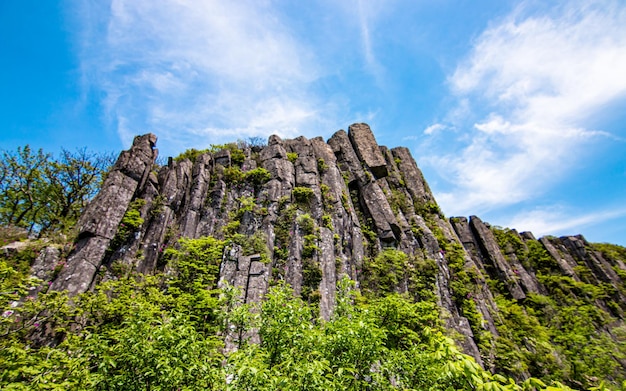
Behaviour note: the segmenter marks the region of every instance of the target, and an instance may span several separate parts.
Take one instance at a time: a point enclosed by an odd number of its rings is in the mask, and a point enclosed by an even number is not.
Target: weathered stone
[[[319,258],[320,268],[322,272],[322,277],[319,288],[320,294],[320,315],[324,320],[329,320],[333,312],[336,294],[337,274],[335,261],[333,231],[323,226],[320,230]]]
[[[64,267],[49,288],[55,290],[67,290],[69,294],[73,295],[87,291],[90,287],[108,247],[110,240],[107,238],[99,236],[85,237],[78,240],[75,251],[69,257]]]
[[[414,201],[422,204],[427,203],[435,202],[434,197],[415,162],[408,149],[404,147],[396,147],[391,150],[394,157],[398,162],[398,168],[402,174],[404,183]]]
[[[172,166],[168,167],[168,170],[159,173],[160,191],[166,205],[167,205],[175,211],[180,209],[187,198],[190,190],[191,182],[191,173],[193,165],[190,160],[184,160],[179,162],[174,162]]]
[[[171,161],[156,174],[152,172],[156,138],[152,135],[138,137],[130,149],[122,153],[99,193],[79,219],[79,241],[51,287],[58,290],[68,289],[73,294],[83,292],[100,281],[98,270],[122,262],[140,273],[153,273],[158,268],[168,273],[176,273],[174,266],[167,266],[160,255],[167,246],[175,246],[180,237],[212,236],[227,240],[232,232],[245,236],[263,234],[271,262],[263,263],[259,254],[248,255],[240,246],[229,244],[220,266],[218,287],[237,286],[241,292],[232,304],[255,303],[263,299],[271,282],[284,278],[298,296],[302,291],[304,237],[308,234],[296,222],[298,216],[307,213],[313,221],[317,249],[312,260],[321,270],[319,310],[322,318],[331,319],[335,304],[337,281],[344,277],[353,279],[358,290],[364,275],[364,263],[388,247],[405,252],[413,264],[436,264],[434,289],[446,326],[456,330],[461,348],[482,364],[493,366],[495,347],[476,346],[474,333],[488,332],[497,337],[496,320],[500,315],[485,275],[504,283],[513,299],[523,299],[528,292],[544,293],[527,261],[517,257],[523,253],[511,247],[500,248],[488,226],[476,217],[444,219],[427,184],[408,149],[401,147],[390,149],[378,145],[370,128],[364,124],[353,124],[347,133],[340,129],[326,143],[322,137],[286,139],[271,135],[267,145],[244,148],[245,158],[240,168],[244,174],[260,165],[270,172],[270,181],[260,184],[225,177],[226,168],[234,164],[230,149],[201,155],[195,160]],[[626,271],[626,265],[597,252],[581,237],[541,238],[541,242],[565,274],[576,280],[613,287],[612,299],[618,302],[626,301],[621,292],[623,285],[618,268]],[[139,212],[145,222],[121,245],[107,251],[132,200],[143,199]],[[223,333],[227,352],[237,349],[244,342],[260,342],[258,330],[243,331],[232,325]],[[34,263],[32,273],[43,279],[51,277],[56,256],[45,249]],[[457,276],[460,260],[464,269],[471,277],[471,294],[460,299],[451,282]],[[297,185],[314,191],[309,202],[295,202],[292,192]],[[409,273],[392,287],[395,292],[412,294]],[[482,318],[480,324],[469,324],[465,307],[473,304]],[[598,298],[598,305],[621,319],[624,315],[622,308],[611,308]],[[536,240],[531,233],[518,234],[522,243]],[[365,230],[377,232],[377,238],[364,237]],[[453,258],[441,250],[454,248]],[[298,154],[295,160],[286,158],[288,152]],[[297,216],[288,222],[284,216]]]
[[[101,236],[110,239],[114,237],[119,225],[138,186],[138,182],[118,171],[112,171],[108,176],[99,193],[90,203],[80,218],[77,224],[81,235],[88,233],[95,236]]]
[[[25,228],[13,226],[0,226],[0,238],[6,243],[10,243],[19,241],[24,240],[28,238],[28,232]]]
[[[348,136],[358,157],[370,170],[377,178],[382,178],[388,175],[386,163],[379,149],[373,133],[368,125],[363,123],[354,124],[349,127]]]
[[[578,281],[580,280],[574,271],[576,263],[569,254],[561,254],[557,249],[552,243],[548,237],[544,237],[539,239],[543,246],[553,259],[555,259],[560,268],[565,275],[573,278]]]
[[[525,293],[540,293],[545,294],[546,292],[544,288],[537,279],[534,274],[530,273],[523,265],[520,259],[518,259],[516,252],[511,247],[507,248],[501,249],[505,254],[520,285]],[[516,235],[522,243],[520,235],[515,230],[511,230],[510,235]]]
[[[262,149],[260,153],[260,161],[264,162],[270,159],[287,159],[286,151],[282,144],[282,141],[280,141],[270,145]]]
[[[480,252],[478,245],[472,232],[469,226],[469,223],[466,217],[454,217],[449,220],[458,237],[461,243],[465,249],[476,262],[479,266],[481,270],[484,270],[484,265],[482,264]]]
[[[502,254],[493,234],[489,228],[476,216],[470,216],[470,226],[476,238],[484,260],[490,264],[493,268],[496,278],[503,282],[506,287],[513,298],[519,300],[524,299],[526,296],[523,291],[518,282],[519,276],[508,263]]]
[[[231,163],[231,154],[230,150],[226,149],[223,149],[223,150],[216,152],[213,157],[215,164],[218,164],[225,167],[230,167]]]
[[[148,134],[135,137],[132,147],[127,151],[123,151],[120,155],[113,168],[113,171],[118,171],[140,183],[143,184],[149,175],[152,165],[158,154],[155,148],[157,137],[152,134]]]
[[[196,235],[201,215],[201,209],[207,196],[210,177],[210,170],[211,156],[208,154],[203,154],[197,158],[195,163],[192,168],[191,179],[191,188],[189,194],[189,200],[185,211],[181,220],[181,232],[184,237],[196,237]],[[186,183],[181,185],[185,187]]]
[[[157,152],[155,148],[156,136],[149,134],[136,137],[130,150],[122,152],[116,163],[104,182],[101,190],[88,206],[78,221],[79,237],[76,248],[68,258],[66,266],[52,284],[50,289],[59,290],[67,290],[72,295],[86,291],[92,283],[95,275],[102,262],[109,244],[116,234],[119,225],[133,197],[147,182]]]
[[[377,230],[380,239],[388,242],[400,239],[400,234],[401,230],[399,226],[384,194],[378,185],[374,182],[370,182],[362,187],[359,193],[363,200],[363,202],[368,214],[372,219]]]
[[[11,255],[19,252],[29,247],[30,243],[27,241],[15,241],[4,246],[0,247],[0,251],[6,256],[11,256]]]
[[[369,180],[366,176],[358,157],[351,144],[347,134],[344,130],[338,130],[328,141],[328,143],[332,149],[335,155],[341,171],[346,177],[348,183],[352,183],[356,181],[361,184],[366,184]]]
[[[273,158],[263,162],[263,166],[270,174],[272,179],[275,179],[281,182],[286,184],[290,187],[294,187],[295,181],[294,166],[289,161],[279,158]]]
[[[268,146],[270,146],[270,147],[278,144],[282,144],[283,142],[281,138],[277,135],[271,135],[268,140]]]
[[[589,244],[582,235],[562,237],[560,239],[563,244],[578,261],[577,263],[586,265],[591,271],[596,284],[602,283],[611,285],[619,297],[620,301],[626,302],[626,296],[622,294],[620,288],[622,285],[622,281],[610,263],[604,259],[600,253],[589,250]]]

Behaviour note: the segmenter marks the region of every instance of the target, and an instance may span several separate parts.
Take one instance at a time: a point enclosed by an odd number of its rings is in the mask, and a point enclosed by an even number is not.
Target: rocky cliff
[[[441,308],[441,317],[462,348],[486,368],[497,370],[505,367],[497,362],[508,350],[531,355],[542,349],[530,336],[518,338],[505,327],[517,309],[541,323],[550,317],[540,299],[560,295],[556,304],[579,300],[602,310],[606,319],[596,324],[595,329],[613,339],[620,338],[615,331],[622,327],[626,308],[625,265],[622,258],[588,243],[582,236],[536,238],[530,233],[491,227],[476,216],[445,219],[408,148],[379,146],[368,124],[352,124],[347,131],[338,131],[329,139],[300,137],[288,140],[272,135],[266,145],[231,144],[168,161],[162,168],[155,165],[157,137],[151,134],[136,137],[131,148],[123,152],[107,177],[98,196],[89,204],[78,224],[78,240],[60,274],[45,273],[44,258],[37,267],[37,275],[53,279],[51,288],[77,294],[88,290],[101,281],[130,273],[174,272],[163,251],[177,245],[179,239],[210,236],[227,241],[218,277],[221,281],[242,288],[242,302],[260,301],[270,285],[284,279],[302,298],[319,305],[320,316],[328,319],[333,311],[338,280],[347,275],[365,295],[379,295],[388,292],[406,293],[416,300],[434,300]],[[542,370],[525,365],[512,373],[520,377]],[[558,361],[560,352],[547,351],[544,356]],[[623,360],[616,352],[613,360]]]

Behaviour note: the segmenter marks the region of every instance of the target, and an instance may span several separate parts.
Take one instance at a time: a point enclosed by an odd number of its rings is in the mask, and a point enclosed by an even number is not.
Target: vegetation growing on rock
[[[0,230],[2,243],[21,239],[0,251],[0,389],[309,389],[313,390],[474,389],[485,390],[624,389],[626,353],[626,249],[620,246],[587,243],[581,236],[533,238],[532,234],[492,227],[475,217],[445,219],[407,148],[378,147],[367,124],[354,124],[347,132],[339,131],[326,142],[318,138],[285,140],[273,135],[265,145],[238,142],[184,153],[156,171],[155,135],[138,136],[130,150],[123,152],[91,203],[75,204],[80,213],[41,233],[75,229],[76,235],[28,241],[26,231]],[[37,215],[29,215],[17,225],[27,229],[37,227]]]

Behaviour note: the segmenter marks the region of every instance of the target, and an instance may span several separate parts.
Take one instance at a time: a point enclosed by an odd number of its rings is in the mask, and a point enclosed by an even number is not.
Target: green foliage
[[[288,152],[287,154],[287,158],[289,162],[293,163],[297,160],[298,156],[298,153],[294,152]]]
[[[267,263],[271,262],[269,249],[267,247],[267,235],[262,231],[256,231],[254,234],[248,237],[241,234],[235,234],[229,237],[230,243],[239,245],[242,249],[243,255],[248,255],[259,254],[263,263]]]
[[[317,168],[319,173],[323,173],[327,171],[329,168],[329,166],[328,166],[323,158],[318,158],[317,161]]]
[[[400,211],[406,215],[410,213],[410,205],[406,196],[404,192],[396,189],[391,189],[392,194],[390,200],[389,198],[390,205],[392,209],[397,215]]]
[[[393,292],[397,289],[399,283],[407,278],[406,274],[409,270],[408,255],[401,251],[393,249],[386,249],[373,259],[367,259],[364,264],[364,268],[363,277],[366,281],[364,289],[367,294],[381,294]]]
[[[31,232],[41,232],[68,231],[74,224],[87,203],[98,191],[106,171],[113,162],[111,155],[93,153],[83,149],[72,152],[63,149],[58,159],[40,150],[34,152],[27,144],[24,148],[18,147],[17,152],[3,151],[0,161],[0,224],[26,228]]]
[[[314,194],[313,190],[309,188],[305,187],[296,187],[292,190],[292,194],[296,202],[300,203],[301,204],[308,204],[308,203],[312,198]]]
[[[179,249],[169,248],[165,250],[164,257],[173,272],[167,279],[169,293],[176,299],[177,310],[184,313],[196,324],[198,329],[204,331],[218,315],[214,311],[215,303],[217,299],[215,291],[219,271],[219,267],[224,249],[224,242],[212,237],[203,237],[196,239],[181,238],[178,242]]]
[[[302,299],[311,303],[319,302],[320,296],[318,289],[322,278],[322,271],[318,262],[310,256],[305,257],[303,253],[302,264],[302,288],[301,293]]]
[[[493,335],[482,327],[484,320],[482,315],[479,311],[474,300],[477,292],[477,270],[465,266],[465,254],[463,248],[459,243],[447,241],[439,227],[433,226],[433,231],[436,236],[444,258],[447,263],[451,273],[450,287],[452,291],[453,299],[461,314],[467,318],[474,335],[474,339],[482,355],[486,358],[489,356],[493,342]]]
[[[5,389],[71,389],[86,390],[109,389],[222,389],[224,381],[219,364],[223,358],[220,349],[222,344],[214,334],[202,334],[191,317],[171,309],[172,300],[160,287],[159,278],[145,276],[140,283],[133,279],[105,282],[93,291],[74,297],[71,303],[65,293],[55,292],[41,294],[37,300],[28,301],[18,308],[16,314],[5,318],[0,325],[0,388]],[[33,338],[52,328],[57,336],[67,335],[54,345],[32,343]],[[216,311],[219,304],[215,301]]]
[[[150,212],[150,216],[155,217],[157,217],[163,213],[165,209],[165,196],[164,196],[160,194],[153,199],[151,208]]]
[[[136,199],[130,204],[121,221],[116,234],[110,244],[110,249],[116,249],[129,241],[134,234],[141,226],[144,222],[144,220],[141,216],[140,209],[145,205],[146,201],[142,199]]]
[[[201,155],[209,152],[209,149],[206,149],[198,150],[194,148],[190,148],[192,149],[188,149],[182,153],[172,159],[176,162],[180,162],[186,159],[190,160],[193,163],[195,163],[196,159]]]
[[[591,246],[599,251],[600,251],[610,259],[617,260],[622,260],[622,261],[626,260],[626,247],[608,243],[596,243]]]
[[[333,204],[334,204],[335,200],[332,194],[329,186],[323,183],[320,185],[320,189],[322,198],[322,202],[326,210],[329,207]]]
[[[443,218],[443,214],[439,207],[437,203],[433,201],[429,202],[427,202],[416,205],[415,206],[415,210],[417,214],[421,216],[426,218],[429,215],[437,215]]]
[[[231,184],[237,184],[242,183],[245,179],[245,175],[238,166],[232,166],[224,168],[223,178],[225,182]]]
[[[296,222],[301,230],[306,234],[312,234],[315,230],[315,222],[311,216],[307,213],[299,215],[296,219]]]
[[[525,246],[519,235],[516,234],[513,230],[497,228],[498,227],[491,227],[491,230],[495,237],[501,250],[503,250],[505,257],[507,252],[514,252],[518,258],[523,261],[527,255]],[[525,266],[529,266],[527,262]]]
[[[230,151],[231,161],[232,164],[241,167],[246,158],[245,152],[241,149],[237,143],[229,143],[227,144],[211,144],[210,149],[209,147],[209,152],[213,153],[218,152],[222,150],[226,150]]]
[[[525,242],[528,249],[527,258],[527,263],[537,272],[541,274],[550,274],[553,272],[559,272],[558,262],[552,257],[548,253],[541,243],[535,240],[530,240]]]
[[[566,388],[556,383],[549,387],[537,379],[530,379],[520,386],[505,377],[484,371],[469,357],[460,353],[451,340],[443,336],[436,306],[432,303],[415,303],[402,296],[394,295],[366,302],[357,298],[347,279],[339,281],[336,314],[327,322],[312,319],[313,307],[295,296],[288,286],[282,285],[272,288],[257,311],[238,304],[238,293],[232,288],[225,288],[203,307],[189,307],[194,301],[204,302],[205,284],[211,285],[212,273],[201,268],[200,258],[213,262],[222,245],[214,239],[204,238],[198,240],[182,240],[171,260],[177,264],[178,277],[143,276],[102,283],[93,291],[70,298],[62,292],[41,293],[37,300],[26,301],[12,314],[0,318],[0,385],[1,389],[152,390],[178,389],[245,390],[305,389],[310,390],[393,390],[397,389],[460,390],[557,390]],[[258,329],[260,344],[242,343],[237,351],[224,355],[223,338],[230,330],[250,331]],[[54,329],[58,337],[53,345],[33,343],[43,331]],[[183,282],[189,283],[188,298],[181,294]]]
[[[164,254],[169,262],[169,266],[177,272],[169,279],[170,291],[174,288],[176,292],[195,292],[202,290],[211,289],[215,287],[224,248],[224,242],[209,236],[196,239],[181,238],[178,242],[179,248],[167,248]]]
[[[329,322],[310,323],[311,308],[292,294],[291,290],[284,286],[274,287],[262,303],[259,330],[262,344],[246,346],[228,358],[227,372],[232,374],[231,390],[245,390],[306,389],[311,390],[367,390],[417,389],[440,390],[454,389],[463,390],[523,390],[521,386],[502,376],[492,375],[482,369],[470,358],[460,353],[449,339],[441,334],[437,313],[432,303],[412,303],[401,296],[394,295],[362,305],[354,305],[353,291],[340,281],[337,313]],[[547,389],[545,384],[536,379],[530,379],[527,389]],[[554,383],[552,390],[566,389]]]
[[[267,169],[261,168],[256,168],[245,173],[245,179],[249,181],[256,186],[260,186],[266,183],[271,179],[271,175]]]
[[[322,214],[322,225],[327,228],[331,230],[334,230],[332,218],[332,216],[328,214],[324,214],[323,216]]]

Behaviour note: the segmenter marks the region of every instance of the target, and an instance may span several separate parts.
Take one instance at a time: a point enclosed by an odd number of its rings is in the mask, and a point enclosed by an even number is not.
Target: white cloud
[[[445,125],[439,123],[435,123],[435,124],[428,126],[423,132],[423,134],[427,135],[431,135],[435,133],[444,129],[445,129]]]
[[[560,207],[552,206],[553,207],[536,209],[530,212],[526,211],[515,216],[506,225],[510,227],[516,227],[522,230],[528,230],[534,233],[537,237],[551,234],[576,234],[580,232],[581,227],[589,226],[626,216],[626,209],[621,209],[602,210],[584,214],[575,214]]]
[[[90,78],[106,95],[106,108],[126,145],[134,134],[150,130],[159,136],[161,146],[167,145],[174,150],[200,135],[210,136],[205,144],[229,141],[232,137],[267,136],[273,133],[288,136],[310,132],[318,133],[320,128],[328,127],[338,110],[335,105],[322,101],[309,90],[322,73],[313,51],[296,40],[290,30],[275,13],[269,2],[246,1],[238,2],[175,0],[156,2],[145,0],[112,0],[104,37],[98,45],[85,40],[95,37],[93,32],[84,38],[83,62],[88,71],[98,76]]]
[[[458,214],[516,203],[534,196],[560,177],[586,142],[595,137],[610,136],[605,132],[587,128],[586,121],[592,114],[626,94],[626,9],[623,3],[614,1],[585,2],[573,1],[534,15],[528,2],[524,3],[509,16],[489,28],[478,37],[470,53],[449,79],[450,87],[461,103],[449,115],[455,129],[465,129],[462,146],[452,154],[423,158],[440,172],[448,171],[455,190],[437,196],[447,213]],[[458,111],[467,112],[467,108],[480,114],[476,123],[465,123]]]

